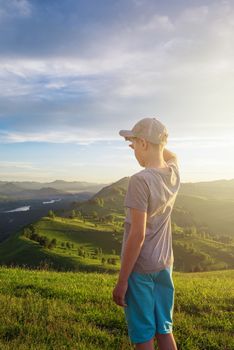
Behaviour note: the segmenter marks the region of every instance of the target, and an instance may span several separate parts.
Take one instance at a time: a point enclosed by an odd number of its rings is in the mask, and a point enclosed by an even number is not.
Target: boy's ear
[[[140,141],[143,147],[146,148],[147,148],[148,144],[146,140],[144,138],[140,138]]]

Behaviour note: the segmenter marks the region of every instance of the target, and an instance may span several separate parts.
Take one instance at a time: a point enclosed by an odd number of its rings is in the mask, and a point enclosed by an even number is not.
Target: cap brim
[[[127,140],[134,137],[134,136],[131,130],[120,130],[119,133],[119,135],[124,137],[125,139],[126,140]]]

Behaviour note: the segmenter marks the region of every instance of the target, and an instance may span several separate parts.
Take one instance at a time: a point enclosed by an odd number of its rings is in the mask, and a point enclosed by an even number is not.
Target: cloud
[[[0,143],[14,143],[33,142],[37,142],[60,143],[71,143],[81,145],[87,145],[92,144],[96,142],[105,142],[110,141],[119,140],[119,137],[113,138],[115,137],[102,137],[92,136],[93,132],[88,130],[84,132],[84,131],[76,129],[71,132],[70,130],[64,131],[38,132],[31,133],[8,131],[0,131]]]
[[[200,150],[209,149],[216,149],[216,150],[221,148],[234,147],[234,139],[231,137],[203,137],[189,136],[191,137],[171,138],[170,141],[171,145],[177,149],[183,149],[187,148],[194,149],[202,149]]]
[[[148,21],[139,27],[139,30],[145,32],[149,34],[149,32],[162,31],[166,31],[170,32],[174,30],[175,28],[171,20],[168,16],[164,16],[156,14],[154,14]]]
[[[11,169],[24,169],[33,170],[37,170],[41,169],[39,167],[35,167],[32,163],[28,162],[14,161],[0,161],[0,165],[1,169],[6,169],[4,168]]]
[[[127,143],[122,146],[116,145],[112,145],[112,142],[121,141],[121,138],[117,136],[115,137],[111,135],[109,137],[105,136],[101,137],[95,136],[91,137],[92,131],[82,131],[78,130],[68,131],[59,131],[36,133],[8,132],[0,132],[0,141],[2,144],[31,142],[40,142],[63,144],[74,144],[86,147],[103,143],[109,148],[113,149],[118,152],[129,151]],[[234,147],[234,141],[232,136],[219,136],[197,136],[175,137],[171,136],[169,140],[170,148],[177,149],[217,149],[221,148]],[[30,168],[30,164],[23,162],[0,162],[0,165],[5,166],[9,165],[22,167],[22,166]],[[102,159],[111,159],[118,158],[120,154],[111,154],[102,155]],[[132,152],[120,156],[123,159],[132,159]]]
[[[9,15],[14,7],[20,17],[4,24],[5,34],[1,30],[0,41],[2,52],[0,58],[0,118],[2,126],[1,142],[78,142],[84,145],[103,139],[114,139],[110,135],[118,134],[119,124],[129,126],[140,116],[155,114],[165,116],[165,123],[179,128],[181,123],[189,123],[195,119],[197,123],[208,122],[212,125],[219,121],[221,114],[228,126],[233,116],[232,111],[234,67],[233,59],[234,49],[232,44],[234,9],[230,1],[217,1],[201,5],[178,5],[175,12],[161,2],[136,0],[127,3],[122,1],[102,6],[105,2],[100,1],[100,9],[94,3],[91,14],[88,2],[72,1],[68,3],[62,1],[50,2],[45,6],[42,2],[14,1],[10,2],[2,1],[4,11]]]
[[[188,8],[187,8],[183,11],[182,12],[179,17],[178,22],[187,23],[185,24],[195,23],[197,23],[195,24],[203,22],[207,19],[209,12],[209,7],[206,5],[202,5],[204,6],[196,6]]]
[[[28,0],[0,0],[0,22],[11,18],[20,17],[29,17],[31,14],[32,7]]]

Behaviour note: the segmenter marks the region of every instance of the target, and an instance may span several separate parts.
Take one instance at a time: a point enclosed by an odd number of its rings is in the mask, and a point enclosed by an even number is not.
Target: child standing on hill
[[[132,143],[128,145],[134,150],[135,158],[144,169],[134,174],[130,178],[124,202],[126,213],[124,225],[124,234],[121,255],[121,266],[118,281],[113,291],[113,299],[117,305],[124,307],[124,311],[127,323],[129,337],[132,343],[136,344],[135,350],[153,350],[155,335],[160,350],[178,350],[172,332],[174,300],[174,285],[172,277],[173,264],[174,260],[172,245],[171,224],[171,214],[180,185],[180,177],[177,159],[175,154],[165,149],[168,133],[166,128],[157,118],[144,118],[135,124],[132,130],[121,130],[119,134]]]

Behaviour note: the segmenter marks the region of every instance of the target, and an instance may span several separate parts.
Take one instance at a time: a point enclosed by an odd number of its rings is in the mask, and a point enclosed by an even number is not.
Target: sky
[[[132,128],[137,121],[145,117],[156,117],[166,126],[169,135],[166,148],[177,154],[182,182],[208,181],[234,178],[234,1],[163,0],[0,0],[0,181],[38,181],[42,182],[58,180],[112,183],[143,169],[134,157],[134,152],[119,134],[119,130]]]

